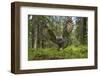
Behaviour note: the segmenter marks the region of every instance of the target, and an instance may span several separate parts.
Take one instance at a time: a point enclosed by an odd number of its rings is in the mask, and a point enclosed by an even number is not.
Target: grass
[[[29,48],[28,53],[28,60],[46,60],[50,59],[48,60],[55,59],[74,59],[79,58],[77,59],[82,58],[87,58],[88,57],[88,53],[87,46],[83,45],[77,46],[70,45],[72,46],[69,46],[66,48],[62,50],[58,51],[57,49],[51,48],[46,48],[42,49],[44,48],[40,48],[36,50],[35,50],[31,48]]]

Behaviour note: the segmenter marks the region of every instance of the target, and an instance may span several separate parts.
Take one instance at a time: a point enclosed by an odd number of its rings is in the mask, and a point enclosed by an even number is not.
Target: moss
[[[78,58],[76,59],[83,58],[87,58],[88,56],[88,50],[86,49],[88,49],[86,45],[75,46],[71,45],[72,46],[69,46],[62,50],[58,51],[57,49],[53,48],[46,48],[42,49],[44,48],[40,48],[36,50],[35,50],[31,48],[28,49],[28,60],[42,60],[55,59],[74,59]]]

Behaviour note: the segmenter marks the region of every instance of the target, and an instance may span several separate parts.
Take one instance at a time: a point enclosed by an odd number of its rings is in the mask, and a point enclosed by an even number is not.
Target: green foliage
[[[88,49],[87,45],[88,35],[88,18],[84,17],[76,17],[72,16],[74,17],[68,16],[54,16],[38,15],[29,15],[28,18],[28,60],[39,60],[56,59],[70,59],[83,58],[87,58],[88,56]],[[64,46],[66,45],[64,44],[68,45],[62,50],[59,50]],[[61,40],[57,40],[58,37],[58,39],[60,38]],[[71,29],[71,32],[68,32],[68,30],[70,31]]]
[[[77,59],[82,58],[87,58],[88,57],[88,53],[86,52],[88,52],[87,47],[86,45],[82,45],[78,46],[70,45],[72,46],[68,46],[68,47],[64,49],[59,51],[55,48],[43,48],[45,49],[41,48],[38,48],[37,50],[29,48],[28,52],[29,50],[28,55],[28,60],[41,60],[54,59],[74,59],[79,58]]]
[[[87,35],[88,36],[87,30],[88,31],[87,27],[88,27],[87,23],[88,19],[86,17],[82,18],[83,17],[77,17],[76,20],[76,27],[74,35],[75,33],[77,40],[80,44],[87,44],[87,37],[88,39]]]

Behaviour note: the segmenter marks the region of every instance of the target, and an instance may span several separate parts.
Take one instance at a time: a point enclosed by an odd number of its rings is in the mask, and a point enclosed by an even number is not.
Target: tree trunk
[[[37,29],[37,25],[35,25],[34,34],[34,49],[37,49],[37,33],[38,35]]]

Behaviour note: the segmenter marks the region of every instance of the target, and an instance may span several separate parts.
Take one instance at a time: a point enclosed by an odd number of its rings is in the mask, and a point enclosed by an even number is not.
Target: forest
[[[46,60],[53,59],[51,60],[58,59],[72,59],[87,58],[88,56],[88,18],[86,17],[67,16],[61,16],[49,15],[51,16],[45,15],[28,15],[28,60]]]

